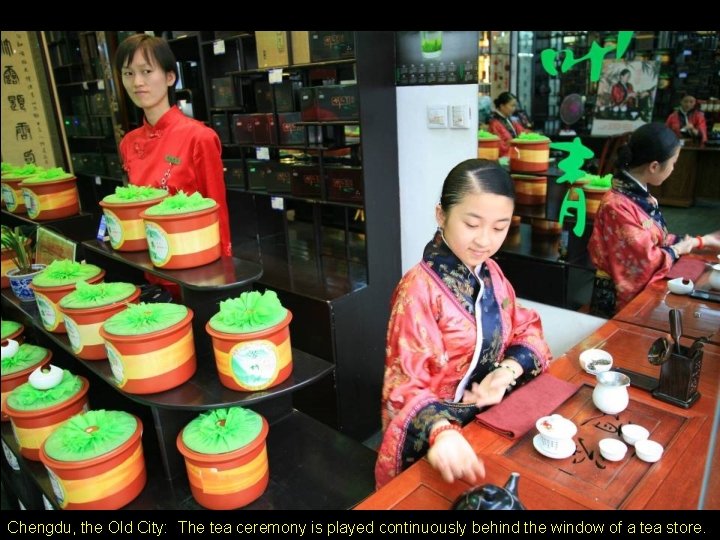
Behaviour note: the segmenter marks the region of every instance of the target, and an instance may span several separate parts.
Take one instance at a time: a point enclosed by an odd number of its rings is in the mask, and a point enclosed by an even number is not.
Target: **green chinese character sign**
[[[579,63],[586,61],[590,61],[590,78],[594,83],[600,79],[603,61],[606,55],[615,50],[615,55],[617,59],[621,58],[627,50],[634,33],[633,31],[621,31],[618,33],[617,44],[602,46],[595,42],[592,43],[590,50],[586,55],[576,59],[572,49],[562,49],[558,51],[554,49],[546,49],[541,52],[541,63],[546,72],[553,76],[558,76],[558,71],[556,65],[556,61],[560,55],[564,55],[560,68],[560,72],[565,73]]]

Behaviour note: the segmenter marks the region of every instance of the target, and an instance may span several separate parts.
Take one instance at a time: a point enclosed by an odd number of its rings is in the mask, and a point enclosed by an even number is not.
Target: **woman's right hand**
[[[720,249],[720,231],[715,231],[707,234],[702,237],[703,241],[703,247],[709,247],[713,248]]]
[[[438,434],[436,440],[427,453],[427,457],[432,466],[438,471],[446,482],[452,482],[459,479],[463,479],[469,483],[475,484],[481,479],[485,477],[485,470],[483,462],[475,453],[470,444],[459,431],[448,430]]]

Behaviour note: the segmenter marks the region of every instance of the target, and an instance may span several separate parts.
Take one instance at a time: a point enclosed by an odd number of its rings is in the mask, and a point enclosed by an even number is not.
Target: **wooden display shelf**
[[[289,415],[270,425],[267,442],[270,479],[268,487],[261,497],[244,508],[250,510],[331,510],[351,508],[374,490],[374,468],[376,453],[294,409]],[[199,510],[204,509],[192,498],[185,470],[171,481],[163,477],[160,468],[150,466],[150,457],[145,449],[147,483],[140,495],[122,509],[133,510]],[[9,421],[3,422],[0,429],[3,441],[17,458],[21,473],[32,480],[42,494],[58,509],[46,468],[39,462],[22,458]],[[14,473],[3,468],[3,477],[13,478]]]
[[[11,213],[4,209],[1,211],[3,224],[13,227],[20,225],[28,225],[45,227],[55,232],[57,232],[76,242],[80,242],[93,237],[97,228],[93,215],[89,213],[81,212],[73,216],[53,220],[41,221],[36,221],[29,218],[27,214],[19,214]]]
[[[202,353],[196,349],[198,369],[191,379],[179,386],[163,392],[139,395],[127,393],[117,386],[108,360],[92,361],[78,360],[123,396],[143,405],[178,410],[205,410],[228,406],[241,406],[245,407],[276,398],[309,385],[331,373],[334,368],[331,363],[296,349],[292,350],[293,362],[293,371],[289,378],[277,386],[256,392],[242,392],[232,390],[221,384],[216,369],[213,354],[208,352]],[[48,332],[44,328],[36,304],[32,302],[19,302],[11,292],[2,290],[3,305],[13,307],[24,314],[26,320],[30,320],[36,329],[44,334],[55,344],[72,356],[73,352],[66,334]]]
[[[94,79],[92,80],[87,80],[79,81],[64,83],[57,83],[55,86],[58,88],[70,87],[79,86],[85,85],[86,86],[90,84],[97,85],[100,80],[98,79]],[[66,67],[83,67],[83,64],[67,64],[69,65],[54,66],[55,68]]]
[[[88,240],[82,244],[87,249],[118,262],[126,264],[134,268],[154,274],[162,278],[179,284],[186,288],[200,291],[210,289],[215,290],[234,289],[250,284],[260,278],[262,274],[262,268],[259,264],[231,257],[222,257],[216,261],[196,268],[173,270],[164,270],[153,265],[147,251],[129,252],[114,251],[108,242],[101,242],[97,240]]]
[[[347,58],[345,59],[339,59],[323,61],[272,67],[260,68],[246,70],[232,71],[227,72],[227,75],[248,76],[252,75],[267,74],[270,70],[277,69],[281,69],[285,71],[290,71],[300,69],[309,69],[321,67],[326,67],[336,65],[344,65],[357,63],[355,58]]]
[[[335,125],[360,125],[359,119],[351,119],[347,120],[308,121],[295,122],[295,125],[304,126],[312,126]]]
[[[277,197],[290,200],[295,200],[307,202],[313,204],[329,205],[347,207],[360,209],[365,208],[363,204],[352,202],[328,201],[320,199],[295,196],[290,193],[286,193],[270,192],[244,188],[240,186],[232,186],[226,186],[226,190],[256,195],[271,197]]]

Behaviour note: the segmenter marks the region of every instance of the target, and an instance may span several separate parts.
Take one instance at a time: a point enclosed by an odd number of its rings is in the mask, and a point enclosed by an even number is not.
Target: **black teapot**
[[[519,473],[513,472],[504,487],[488,484],[477,487],[467,491],[455,500],[451,508],[454,510],[525,510],[525,508],[519,500],[517,486],[518,485]]]

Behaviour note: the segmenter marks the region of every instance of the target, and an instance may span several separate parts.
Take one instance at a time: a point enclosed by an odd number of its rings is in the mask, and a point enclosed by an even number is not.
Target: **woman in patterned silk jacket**
[[[451,170],[443,185],[441,200],[436,209],[438,231],[425,248],[422,260],[404,275],[393,294],[391,315],[387,332],[386,364],[382,397],[382,417],[384,433],[375,470],[378,489],[426,453],[430,462],[448,483],[461,478],[473,484],[484,476],[484,465],[463,435],[460,427],[470,422],[483,408],[500,402],[509,390],[530,380],[545,370],[550,358],[550,351],[543,337],[541,322],[538,314],[517,304],[514,291],[497,264],[490,257],[498,251],[508,232],[514,207],[514,190],[510,175],[493,162],[471,158]]]
[[[628,143],[619,149],[612,189],[604,196],[594,220],[593,230],[588,246],[590,257],[597,270],[590,310],[592,314],[611,317],[650,284],[665,277],[678,258],[696,248],[720,248],[720,231],[701,236],[690,237],[669,233],[657,201],[648,191],[648,185],[660,186],[671,174],[680,152],[681,145],[675,133],[662,123],[644,124],[632,134]]]

